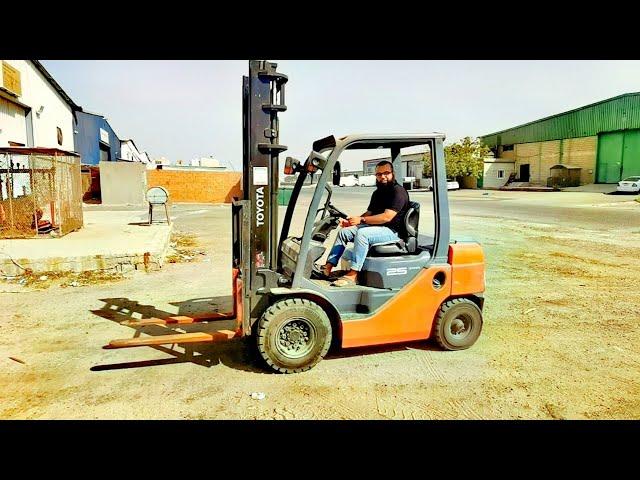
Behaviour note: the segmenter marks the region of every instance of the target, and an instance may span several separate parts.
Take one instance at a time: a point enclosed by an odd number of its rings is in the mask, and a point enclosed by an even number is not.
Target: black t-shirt
[[[409,195],[405,188],[394,181],[393,188],[376,188],[372,195],[370,203],[366,210],[374,215],[381,214],[387,209],[393,210],[399,213],[389,222],[379,226],[385,226],[390,228],[401,235],[404,231],[403,217],[409,207]]]

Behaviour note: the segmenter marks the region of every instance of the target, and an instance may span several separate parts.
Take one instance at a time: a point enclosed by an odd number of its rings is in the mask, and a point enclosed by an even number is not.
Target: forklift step
[[[173,344],[200,343],[210,343],[229,340],[236,336],[236,332],[229,330],[221,330],[210,333],[198,332],[155,336],[151,336],[113,340],[103,348],[110,349],[129,348],[134,347]]]
[[[140,327],[150,325],[162,325],[185,324],[191,324],[200,322],[204,322],[220,320],[230,320],[235,318],[234,313],[227,313],[223,314],[210,314],[206,316],[195,317],[181,316],[172,316],[165,319],[155,318],[151,318],[139,320],[140,321],[130,320],[120,322],[121,325],[135,327]]]

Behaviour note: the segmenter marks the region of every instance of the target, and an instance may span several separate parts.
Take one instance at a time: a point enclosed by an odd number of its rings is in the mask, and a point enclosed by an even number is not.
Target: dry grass
[[[54,286],[59,286],[63,288],[70,287],[78,287],[92,285],[99,285],[123,280],[125,277],[121,272],[107,271],[64,272],[49,271],[45,272],[35,272],[28,270],[21,276],[15,279],[20,285],[34,289],[41,290]]]
[[[167,263],[191,263],[196,261],[206,254],[204,251],[198,249],[199,244],[194,234],[178,231],[174,231],[171,236],[170,243],[170,251],[165,258]]]
[[[175,243],[177,247],[185,248],[197,246],[198,243],[195,238],[193,234],[178,231],[174,231],[171,236],[171,243]]]

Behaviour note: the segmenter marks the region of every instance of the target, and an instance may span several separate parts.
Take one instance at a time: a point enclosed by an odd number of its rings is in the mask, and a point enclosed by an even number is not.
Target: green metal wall
[[[615,183],[629,176],[636,175],[640,175],[640,130],[630,130],[600,134],[598,138],[598,152],[596,174],[596,183]]]
[[[640,93],[630,93],[589,105],[567,112],[549,117],[516,127],[480,137],[485,144],[492,148],[498,145],[506,145],[591,136],[604,132],[608,132],[620,130],[640,129]]]

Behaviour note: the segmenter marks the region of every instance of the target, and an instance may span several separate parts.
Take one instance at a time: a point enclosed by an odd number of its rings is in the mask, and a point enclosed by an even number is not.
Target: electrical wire
[[[21,269],[26,272],[28,270],[27,269],[16,262],[10,255],[5,252],[0,252],[0,254],[7,256],[12,263]],[[21,275],[13,275],[13,276],[4,274],[4,271],[0,270],[0,274],[5,278],[10,279],[16,278]]]

